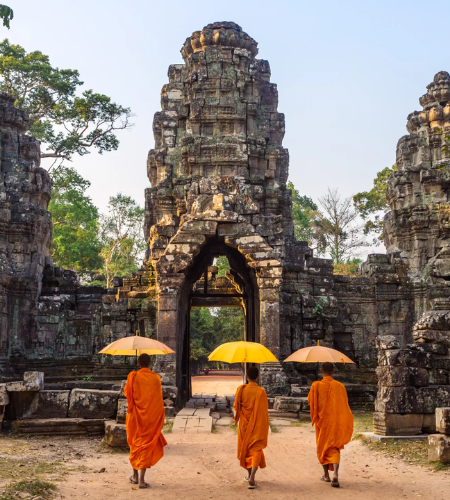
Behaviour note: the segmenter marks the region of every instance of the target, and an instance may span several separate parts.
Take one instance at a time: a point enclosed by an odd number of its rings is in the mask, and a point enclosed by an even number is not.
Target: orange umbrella
[[[311,346],[298,350],[285,359],[284,362],[299,362],[308,363],[319,362],[344,363],[354,364],[354,362],[344,354],[336,350],[322,346],[320,346],[318,341],[318,346]]]

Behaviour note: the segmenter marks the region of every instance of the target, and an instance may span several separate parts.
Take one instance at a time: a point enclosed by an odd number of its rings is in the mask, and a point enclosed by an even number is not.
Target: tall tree
[[[56,164],[60,164],[65,160],[71,160],[75,154],[85,155],[96,149],[101,154],[105,151],[117,150],[119,143],[115,132],[130,127],[131,110],[113,102],[110,97],[90,90],[77,94],[79,87],[83,85],[77,70],[56,68],[51,65],[49,57],[39,51],[27,52],[22,46],[10,44],[6,38],[0,45],[0,90],[13,94],[16,98],[15,106],[29,112],[31,124],[30,133],[41,141],[45,149],[41,154],[41,158],[52,158],[53,162],[49,170]]]
[[[3,21],[3,26],[8,27],[6,28],[10,29],[10,22],[13,18],[14,17],[13,10],[9,7],[3,4],[0,4],[0,17]]]
[[[342,199],[337,189],[328,189],[327,193],[318,200],[322,209],[317,220],[314,224],[321,236],[326,241],[327,247],[327,251],[335,263],[341,263],[354,256],[354,252],[359,248],[369,246],[365,240],[362,228],[358,223],[358,212],[352,208],[352,197]]]
[[[100,256],[101,246],[98,236],[99,224],[99,213],[86,192],[90,185],[89,181],[80,176],[73,168],[63,166],[55,172],[53,177],[52,196],[49,206],[49,210],[52,214],[53,228],[53,234],[52,257],[56,265],[66,268],[76,270],[83,282],[91,282],[102,266],[102,260]]]
[[[287,186],[292,192],[292,211],[293,217],[295,238],[300,241],[307,241],[309,245],[319,254],[323,254],[326,248],[326,242],[321,233],[317,231],[316,222],[320,217],[320,213],[317,205],[310,197],[300,195],[292,182],[288,182]]]
[[[103,259],[103,266],[101,273],[105,280],[108,288],[112,286],[112,280],[114,276],[126,276],[138,270],[139,266],[139,261],[145,248],[145,244],[143,236],[143,228],[144,210],[131,197],[120,194],[110,198],[108,206],[108,214],[101,216],[101,222],[100,237],[102,248],[100,253]]]
[[[373,188],[369,191],[360,192],[353,196],[353,203],[360,216],[365,220],[364,229],[364,233],[367,235],[371,233],[377,236],[374,240],[374,244],[379,244],[382,238],[383,226],[383,220],[384,216],[390,209],[386,199],[386,191],[388,178],[397,168],[395,164],[391,167],[385,167],[382,171],[378,172],[376,177],[373,182]]]

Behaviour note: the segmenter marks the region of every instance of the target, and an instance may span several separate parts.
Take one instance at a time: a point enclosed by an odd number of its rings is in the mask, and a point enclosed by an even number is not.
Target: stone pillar
[[[176,353],[163,356],[158,356],[154,366],[156,372],[160,375],[163,385],[176,385],[177,342],[177,337],[180,327],[179,315],[180,307],[180,289],[184,280],[184,275],[167,276],[158,276],[158,302],[157,325],[157,339],[168,346]]]
[[[278,359],[280,351],[280,314],[279,289],[281,282],[281,278],[262,278],[258,276],[258,284],[265,287],[260,289],[260,343],[267,347]],[[264,387],[269,395],[280,395],[289,394],[289,387],[286,375],[283,369],[281,362],[275,363],[265,363],[260,365],[261,374],[260,379],[261,386]]]

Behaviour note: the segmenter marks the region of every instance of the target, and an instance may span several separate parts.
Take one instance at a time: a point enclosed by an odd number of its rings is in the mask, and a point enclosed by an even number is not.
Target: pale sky
[[[92,183],[89,193],[95,204],[103,211],[109,197],[120,191],[144,204],[144,190],[149,184],[146,174],[147,153],[154,145],[152,130],[153,114],[160,109],[160,90],[166,82],[169,63],[183,63],[180,50],[186,38],[207,24],[217,21],[234,21],[259,43],[259,58],[268,59],[272,72],[271,81],[278,84],[280,111],[286,115],[286,133],[283,145],[290,151],[290,178],[300,192],[316,200],[329,187],[337,187],[345,197],[371,188],[373,178],[379,170],[394,163],[396,143],[406,132],[406,116],[419,107],[418,100],[437,71],[449,70],[450,31],[448,27],[450,3],[441,2],[434,13],[427,2],[413,0],[369,1],[237,0],[218,2],[86,0],[10,0],[5,3],[13,8],[15,16],[9,31],[1,26],[3,37],[23,46],[28,51],[39,50],[50,56],[51,63],[62,68],[78,69],[86,88],[111,96],[114,101],[131,108],[135,116],[133,129],[119,133],[120,146],[118,151],[99,155],[95,153],[74,159],[73,166]]]

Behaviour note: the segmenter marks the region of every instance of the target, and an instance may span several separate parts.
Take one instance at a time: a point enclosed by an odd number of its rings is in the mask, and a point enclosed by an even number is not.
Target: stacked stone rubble
[[[399,256],[396,260],[406,263],[407,285],[404,289],[410,304],[401,310],[409,316],[408,330],[398,329],[390,323],[384,335],[379,336],[378,376],[379,388],[374,421],[376,432],[387,434],[418,433],[422,431],[432,431],[434,427],[434,413],[437,406],[450,406],[450,354],[450,303],[449,294],[450,262],[450,237],[448,222],[450,203],[448,198],[450,155],[445,146],[446,136],[450,134],[450,75],[446,72],[440,72],[435,76],[426,93],[420,100],[423,110],[409,115],[407,126],[409,134],[400,139],[397,148],[397,170],[388,180],[387,199],[392,209],[385,218],[384,239],[388,252]]]
[[[450,463],[450,407],[445,408],[436,408],[436,431],[440,434],[432,434],[428,436],[428,459],[433,462],[439,461],[445,463]]]

